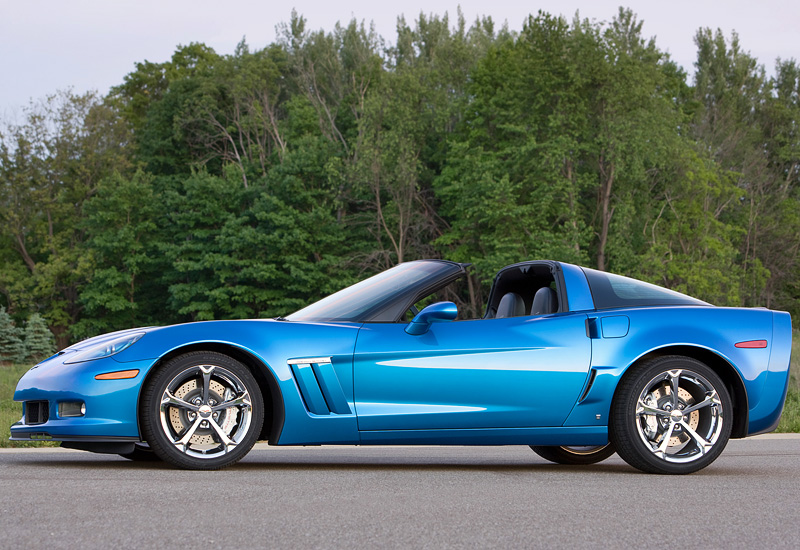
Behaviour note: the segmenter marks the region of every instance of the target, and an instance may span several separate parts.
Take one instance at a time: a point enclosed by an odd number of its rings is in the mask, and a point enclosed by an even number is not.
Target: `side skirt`
[[[608,426],[578,426],[573,427],[468,429],[456,430],[403,430],[361,431],[361,444],[367,445],[371,444],[384,445],[394,444],[403,445],[423,444],[428,445],[589,445],[603,445],[608,443]]]

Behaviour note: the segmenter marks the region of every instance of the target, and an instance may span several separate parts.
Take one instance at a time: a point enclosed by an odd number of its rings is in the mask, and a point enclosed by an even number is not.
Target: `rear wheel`
[[[241,363],[223,354],[212,352],[191,352],[176,358],[163,365],[147,385],[143,394],[141,413],[141,423],[144,436],[154,453],[163,460],[181,468],[210,470],[228,466],[240,460],[254,445],[260,433],[264,414],[263,400],[253,374]]]
[[[588,465],[600,462],[608,458],[616,452],[612,444],[609,443],[605,445],[595,446],[530,446],[533,451],[543,458],[554,463],[569,465]]]
[[[685,474],[697,471],[709,465],[720,455],[730,437],[733,415],[732,403],[723,381],[710,367],[695,359],[679,356],[665,356],[647,361],[633,368],[621,381],[612,403],[612,421],[610,427],[610,438],[622,458],[631,465],[645,472],[664,474]]]

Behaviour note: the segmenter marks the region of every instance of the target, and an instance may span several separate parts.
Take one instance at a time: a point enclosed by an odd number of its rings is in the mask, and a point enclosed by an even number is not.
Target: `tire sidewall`
[[[263,398],[256,380],[248,368],[231,357],[215,352],[191,352],[174,358],[162,365],[146,383],[140,410],[140,419],[144,438],[157,456],[166,462],[184,469],[195,469],[210,470],[222,468],[233,464],[246,455],[256,442],[260,434],[264,416]],[[241,380],[250,396],[252,414],[248,432],[239,444],[230,452],[214,458],[199,458],[187,455],[175,448],[161,426],[160,411],[161,397],[169,384],[175,377],[185,370],[198,365],[210,365],[228,370]]]
[[[609,428],[609,435],[616,448],[619,455],[632,466],[649,473],[672,474],[688,474],[704,468],[716,460],[725,447],[729,439],[733,422],[733,405],[726,386],[717,373],[705,364],[695,359],[681,356],[665,356],[650,360],[632,369],[624,376],[612,401],[612,422]],[[722,405],[722,428],[718,438],[712,449],[703,456],[690,462],[680,463],[669,462],[656,456],[642,440],[640,436],[636,410],[639,396],[649,382],[659,374],[680,369],[693,371],[707,380],[716,391]]]
[[[541,457],[551,462],[564,465],[591,465],[602,461],[612,456],[615,452],[613,444],[609,443],[607,445],[601,446],[591,452],[581,453],[575,452],[569,449],[569,446],[546,446],[530,445],[531,449]]]

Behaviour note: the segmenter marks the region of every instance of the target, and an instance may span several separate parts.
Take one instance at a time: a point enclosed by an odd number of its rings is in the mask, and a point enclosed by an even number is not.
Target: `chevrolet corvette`
[[[182,469],[217,469],[236,463],[261,439],[275,445],[528,445],[541,457],[560,464],[593,464],[617,453],[631,466],[648,473],[687,474],[706,467],[719,457],[730,438],[742,438],[776,429],[787,393],[791,344],[791,321],[788,313],[760,308],[724,308],[638,280],[555,261],[528,261],[505,267],[496,274],[483,317],[461,320],[455,302],[435,300],[466,273],[467,265],[441,260],[422,260],[403,263],[316,302],[284,318],[201,322],[127,330],[99,336],[70,346],[30,369],[19,381],[13,399],[22,403],[22,419],[10,428],[13,441],[54,440],[69,448],[118,454],[133,460],[159,459]]]

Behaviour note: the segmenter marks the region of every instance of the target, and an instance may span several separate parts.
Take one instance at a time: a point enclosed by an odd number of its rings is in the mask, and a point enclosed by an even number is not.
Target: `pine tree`
[[[25,346],[27,353],[27,360],[33,363],[37,363],[51,355],[55,352],[54,336],[47,326],[46,322],[38,313],[34,313],[28,320],[25,329]]]
[[[13,320],[10,315],[6,312],[5,307],[0,307],[0,363],[20,363],[24,361],[25,357],[25,348],[20,336],[21,331],[15,325]]]

